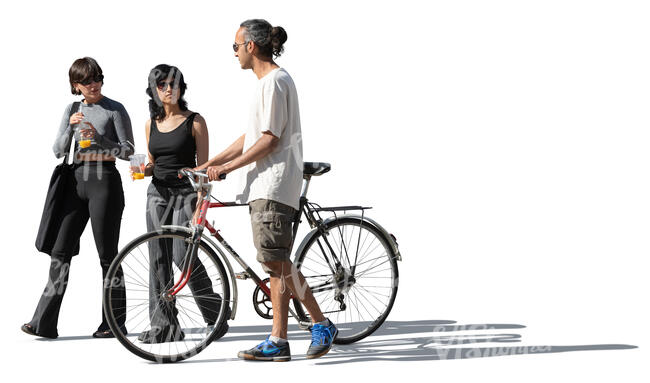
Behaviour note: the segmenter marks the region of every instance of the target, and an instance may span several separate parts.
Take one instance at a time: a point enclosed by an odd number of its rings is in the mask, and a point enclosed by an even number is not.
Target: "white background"
[[[55,381],[193,379],[294,379],[317,380],[360,378],[376,380],[415,379],[533,381],[640,381],[648,341],[647,276],[650,183],[648,177],[649,104],[650,100],[649,6],[643,1],[620,1],[252,2],[34,2],[5,3],[0,19],[3,187],[2,192],[3,307],[1,319],[3,372]],[[128,353],[114,340],[88,339],[100,321],[100,268],[90,228],[83,235],[81,255],[75,258],[59,322],[60,341],[38,341],[18,331],[21,324],[29,321],[46,280],[49,261],[33,245],[50,174],[57,162],[50,149],[65,105],[75,99],[69,92],[67,70],[76,57],[91,56],[98,60],[105,74],[104,94],[125,104],[133,123],[137,152],[145,152],[144,124],[148,116],[146,89],[148,71],[160,62],[178,66],[186,76],[188,105],[207,119],[213,156],[243,133],[255,74],[241,70],[230,46],[241,20],[260,17],[285,28],[289,37],[278,63],[290,72],[299,91],[305,160],[331,162],[333,171],[313,181],[309,197],[323,204],[361,204],[375,207],[368,213],[396,235],[405,261],[400,264],[400,289],[390,319],[395,329],[350,348],[335,348],[330,359],[304,361],[305,337],[291,343],[296,361],[279,366],[235,361],[236,350],[251,347],[265,336],[267,327],[243,341],[227,339],[245,332],[244,325],[270,325],[255,314],[250,304],[251,283],[240,283],[240,310],[228,336],[188,362],[169,366],[152,365]],[[474,331],[469,335],[516,334],[522,338],[504,346],[568,346],[569,352],[439,361],[437,351],[461,346],[439,344],[432,326],[453,321],[459,325],[505,324],[504,330]],[[128,180],[126,163],[120,162],[126,198],[120,246],[145,230],[144,211],[146,181]],[[258,271],[245,208],[212,214],[223,235]],[[237,174],[215,187],[215,194],[226,201],[235,197]],[[487,342],[464,347],[501,347],[505,344]],[[639,346],[621,351],[609,345]]]

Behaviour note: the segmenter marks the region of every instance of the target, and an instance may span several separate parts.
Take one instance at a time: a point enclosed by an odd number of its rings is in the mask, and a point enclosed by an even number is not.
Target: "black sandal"
[[[98,330],[96,331],[92,334],[93,338],[115,338],[115,336],[112,331],[113,330],[108,329],[106,330]],[[127,334],[126,328],[122,328],[119,330],[123,332],[121,333]]]
[[[26,323],[21,326],[21,330],[26,333],[33,336],[42,337],[51,339],[55,339],[58,337],[56,336],[50,336],[38,334],[30,324]]]
[[[110,330],[101,331],[99,330],[93,333],[92,336],[94,338],[113,338],[115,337],[111,330],[109,329]]]

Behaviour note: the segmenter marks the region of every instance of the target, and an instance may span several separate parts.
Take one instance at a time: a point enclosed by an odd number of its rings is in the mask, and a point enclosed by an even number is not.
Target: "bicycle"
[[[207,174],[184,169],[178,173],[188,178],[195,190],[204,190],[203,197],[197,207],[200,211],[196,224],[186,227],[169,225],[137,237],[119,252],[108,271],[104,285],[103,303],[109,326],[120,343],[133,353],[150,361],[166,363],[184,360],[199,353],[218,336],[217,330],[229,319],[235,319],[238,301],[237,279],[251,279],[256,285],[253,295],[254,309],[262,318],[272,319],[272,311],[268,281],[259,277],[206,219],[208,209],[247,205],[234,202],[222,202],[211,195],[213,185],[205,181]],[[293,263],[303,274],[322,311],[337,325],[339,332],[334,344],[348,344],[363,339],[380,327],[392,309],[398,286],[397,260],[402,260],[395,237],[364,213],[371,207],[353,206],[322,207],[308,200],[306,196],[312,177],[327,173],[331,167],[326,163],[305,162],[300,207],[293,222],[293,242],[303,215],[311,228],[296,250]],[[289,307],[289,315],[297,320],[300,328],[307,330],[312,321],[298,299],[292,296],[293,309]],[[170,251],[184,249],[183,257],[176,255],[162,264],[147,255],[152,247],[165,245]],[[142,336],[153,331],[162,336],[161,341],[146,343]],[[160,316],[176,322],[166,328],[152,324]],[[227,253],[243,268],[243,272],[235,273],[225,253]],[[126,308],[117,313],[112,306],[119,300],[125,300]],[[360,214],[345,214],[349,211],[360,211]],[[216,242],[206,235],[205,228]],[[127,334],[121,330],[125,327],[130,330]]]

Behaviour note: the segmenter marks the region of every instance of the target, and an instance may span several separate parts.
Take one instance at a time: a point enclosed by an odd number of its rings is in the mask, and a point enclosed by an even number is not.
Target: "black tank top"
[[[178,170],[187,167],[192,168],[196,167],[196,145],[195,140],[192,135],[193,119],[199,113],[192,113],[175,129],[169,132],[160,132],[154,119],[151,122],[149,142],[149,151],[154,158],[153,184],[168,187],[183,187],[191,185],[186,178],[178,179]]]

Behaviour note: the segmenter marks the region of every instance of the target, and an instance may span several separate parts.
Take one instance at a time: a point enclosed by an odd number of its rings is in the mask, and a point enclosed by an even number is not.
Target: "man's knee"
[[[292,263],[289,261],[268,261],[262,263],[264,270],[272,277],[276,277],[287,276],[291,273]]]

